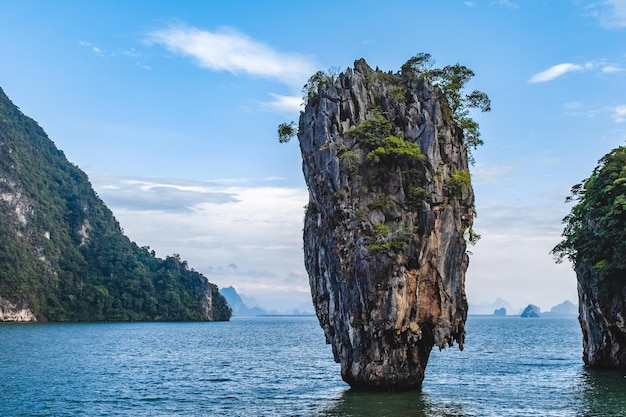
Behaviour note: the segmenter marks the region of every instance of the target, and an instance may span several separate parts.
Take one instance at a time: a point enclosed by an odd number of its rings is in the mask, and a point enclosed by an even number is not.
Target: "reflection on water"
[[[584,400],[584,408],[578,416],[626,416],[626,370],[601,370],[583,369],[580,376],[579,384]]]
[[[522,405],[516,409],[511,408],[504,410],[488,398],[482,398],[491,404],[485,408],[476,407],[479,399],[470,397],[480,397],[481,388],[469,389],[465,391],[456,391],[457,399],[449,400],[455,395],[436,395],[426,392],[384,393],[362,392],[351,390],[346,390],[317,416],[324,417],[446,417],[497,415],[529,415],[599,417],[626,416],[626,370],[618,371],[604,371],[589,369],[581,366],[569,385],[562,387],[563,402],[552,408],[543,406],[538,409],[532,401],[522,401]],[[544,392],[542,396],[551,397],[555,392]],[[473,404],[469,407],[464,407],[463,403]],[[528,388],[534,389],[531,382]]]
[[[347,390],[329,409],[321,413],[320,416],[327,417],[392,417],[396,416],[433,417],[465,416],[462,404],[458,402],[449,402],[441,401],[424,392],[382,393],[362,392]]]

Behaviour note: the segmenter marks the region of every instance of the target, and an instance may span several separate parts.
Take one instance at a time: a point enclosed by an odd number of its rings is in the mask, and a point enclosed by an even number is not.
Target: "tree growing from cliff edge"
[[[571,194],[565,202],[577,202],[563,221],[565,225],[562,235],[563,239],[552,251],[558,263],[567,258],[576,267],[582,265],[591,266],[604,276],[624,275],[626,271],[626,147],[622,146],[613,150],[602,158],[589,178],[572,187]]]
[[[490,112],[492,103],[486,93],[475,89],[470,93],[465,93],[465,86],[475,74],[471,69],[459,64],[449,65],[439,69],[434,68],[434,61],[429,53],[419,53],[401,66],[401,74],[410,77],[415,77],[426,80],[440,88],[450,108],[452,117],[456,124],[463,130],[465,143],[468,149],[469,162],[474,162],[472,151],[484,143],[480,136],[479,125],[470,115],[470,109],[478,109],[483,112]]]

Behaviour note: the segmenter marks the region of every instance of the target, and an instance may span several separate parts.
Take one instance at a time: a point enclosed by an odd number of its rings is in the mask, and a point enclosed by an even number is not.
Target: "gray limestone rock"
[[[625,278],[622,274],[621,279],[609,280],[598,273],[596,269],[580,263],[576,268],[578,284],[579,304],[579,319],[583,335],[583,359],[586,365],[599,368],[626,368],[626,287],[623,283]]]

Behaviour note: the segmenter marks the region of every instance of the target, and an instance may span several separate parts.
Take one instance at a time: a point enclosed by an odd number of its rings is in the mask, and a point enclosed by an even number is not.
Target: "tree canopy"
[[[552,251],[558,262],[568,258],[575,267],[582,265],[593,267],[601,274],[610,275],[626,272],[626,147],[622,146],[613,150],[602,158],[589,178],[572,187],[571,194],[566,201],[577,201],[575,205],[563,221],[565,225],[562,235],[563,239]]]

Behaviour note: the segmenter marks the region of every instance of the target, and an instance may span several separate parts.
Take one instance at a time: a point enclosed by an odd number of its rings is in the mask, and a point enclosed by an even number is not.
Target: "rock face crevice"
[[[320,88],[317,95],[309,98],[305,111],[301,113],[298,135],[303,161],[303,171],[310,195],[304,221],[304,254],[316,313],[345,381],[355,388],[386,390],[420,388],[432,346],[443,348],[457,343],[463,348],[467,304],[464,285],[468,259],[465,234],[471,229],[474,213],[474,195],[469,181],[468,160],[462,132],[453,122],[447,102],[438,88],[417,77],[394,75],[371,69],[364,60],[358,60],[355,66]]]

